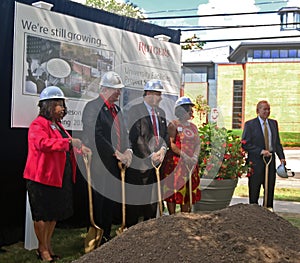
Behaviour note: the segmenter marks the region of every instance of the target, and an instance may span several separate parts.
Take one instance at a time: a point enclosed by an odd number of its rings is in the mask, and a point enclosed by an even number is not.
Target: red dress
[[[188,182],[189,172],[185,164],[184,159],[170,149],[167,152],[164,162],[163,173],[164,176],[163,191],[164,196],[163,197],[165,201],[178,204],[184,204],[189,202],[189,195]],[[192,158],[195,155],[199,156],[199,152],[195,152],[197,148],[199,149],[200,140],[197,127],[193,123],[189,122],[189,125],[184,125],[179,122],[179,120],[174,120],[168,125],[173,125],[176,129],[175,143],[178,148],[183,152]],[[192,175],[192,204],[200,200],[201,196],[199,185],[200,185],[199,168],[197,163],[194,167]]]

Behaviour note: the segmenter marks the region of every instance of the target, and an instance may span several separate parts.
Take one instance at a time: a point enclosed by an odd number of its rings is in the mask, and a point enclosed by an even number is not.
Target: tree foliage
[[[187,38],[181,45],[181,46],[183,50],[187,50],[202,49],[202,48],[206,43],[207,42],[200,41],[200,39],[194,34],[191,38]]]
[[[91,7],[100,9],[113,13],[123,16],[131,17],[137,19],[144,18],[144,15],[142,10],[136,5],[135,5],[129,1],[123,2],[122,3],[115,0],[86,0],[86,5]]]

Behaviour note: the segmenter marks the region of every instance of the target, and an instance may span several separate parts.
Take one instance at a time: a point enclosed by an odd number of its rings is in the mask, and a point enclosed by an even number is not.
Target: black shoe
[[[108,242],[112,239],[111,238],[110,236],[102,236],[102,238],[100,244],[100,245],[104,245],[103,244]]]
[[[58,255],[54,254],[53,255],[49,255],[51,256],[53,260],[59,260],[62,258]]]
[[[39,250],[36,250],[36,254],[38,259],[39,260],[43,262],[48,262],[55,263],[56,262],[54,258],[53,258],[50,260],[45,260],[43,259],[41,254]]]

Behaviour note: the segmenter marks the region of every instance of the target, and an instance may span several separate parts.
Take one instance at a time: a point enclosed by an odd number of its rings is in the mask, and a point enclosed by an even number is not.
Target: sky
[[[207,43],[203,48],[226,45],[230,45],[234,48],[241,42],[247,40],[242,40],[232,41],[238,38],[243,39],[261,37],[265,36],[270,37],[281,35],[296,34],[300,32],[280,32],[280,26],[267,27],[259,25],[274,24],[280,24],[280,16],[276,13],[271,14],[259,14],[232,16],[227,15],[219,16],[192,18],[155,19],[147,21],[158,25],[177,28],[180,25],[182,34],[181,41],[191,37],[195,34],[199,38]],[[287,6],[295,6],[300,7],[300,0],[183,0],[175,0],[171,1],[157,0],[131,0],[131,2],[143,10],[148,18],[161,17],[199,15],[218,14],[247,13],[252,12],[277,11],[281,8]],[[253,27],[209,30],[209,27],[216,26],[245,26],[250,24]],[[188,26],[201,26],[203,30],[188,31]],[[75,0],[85,2],[85,0]]]

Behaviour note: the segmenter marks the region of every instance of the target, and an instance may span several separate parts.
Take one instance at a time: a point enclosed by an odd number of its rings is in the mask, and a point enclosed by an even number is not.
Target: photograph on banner
[[[26,38],[26,61],[28,65],[26,79],[24,94],[40,94],[45,87],[54,86],[61,88],[67,98],[77,98],[89,100],[98,96],[98,89],[100,76],[115,67],[115,52],[111,50],[98,49],[71,44],[63,42],[53,41],[43,38],[28,35]]]

